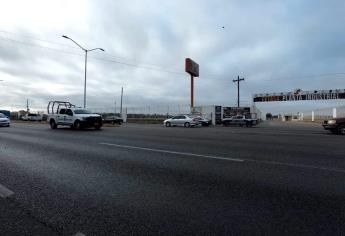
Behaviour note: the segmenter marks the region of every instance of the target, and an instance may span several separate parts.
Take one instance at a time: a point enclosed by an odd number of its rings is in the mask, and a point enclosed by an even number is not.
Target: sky
[[[101,109],[110,109],[120,102],[121,87],[124,88],[124,106],[152,109],[159,108],[187,107],[190,103],[190,77],[184,70],[184,60],[188,57],[197,62],[200,68],[200,77],[195,79],[195,105],[212,105],[235,106],[237,102],[237,85],[232,81],[239,76],[246,79],[240,84],[240,101],[243,106],[252,104],[252,95],[258,93],[289,92],[298,88],[306,91],[324,89],[345,89],[345,32],[343,28],[345,20],[345,2],[340,0],[323,1],[319,0],[289,0],[285,1],[273,0],[258,1],[250,0],[173,0],[162,1],[152,0],[73,0],[34,0],[28,1],[13,0],[9,1],[1,0],[0,17],[0,85],[1,92],[0,108],[25,109],[27,98],[33,110],[44,110],[49,100],[66,100],[78,105],[83,106],[85,53],[71,41],[61,36],[66,35],[87,49],[103,48],[105,52],[98,50],[88,52],[87,73],[87,107]],[[330,101],[287,102],[259,103],[255,104],[264,112],[296,111],[345,105],[344,100]]]

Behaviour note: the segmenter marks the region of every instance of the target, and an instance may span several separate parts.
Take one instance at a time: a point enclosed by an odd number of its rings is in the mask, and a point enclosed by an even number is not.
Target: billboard
[[[186,58],[185,61],[185,72],[186,72],[195,77],[198,77],[199,75],[199,65],[191,59],[190,58]]]
[[[222,111],[222,107],[220,106],[215,106],[215,124],[221,124],[222,122],[222,115],[221,117]]]
[[[250,107],[223,107],[223,119],[225,118],[229,118],[238,115],[243,115],[247,117],[250,117]]]
[[[291,92],[272,93],[260,94],[255,94],[253,97],[253,102],[265,102],[286,101],[295,101],[316,100],[328,100],[341,99],[345,99],[345,89],[324,90],[304,91],[300,90],[302,89],[296,89],[295,91]]]

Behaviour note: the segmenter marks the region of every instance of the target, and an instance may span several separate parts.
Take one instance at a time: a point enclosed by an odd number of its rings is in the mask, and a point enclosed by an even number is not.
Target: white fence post
[[[337,109],[335,108],[333,108],[333,118],[337,118]]]
[[[315,121],[314,116],[314,111],[312,111],[312,121],[314,122]]]

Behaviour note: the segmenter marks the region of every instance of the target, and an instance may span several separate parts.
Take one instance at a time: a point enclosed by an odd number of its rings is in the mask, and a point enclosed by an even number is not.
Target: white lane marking
[[[205,155],[190,153],[181,152],[164,150],[160,149],[147,148],[143,147],[132,146],[115,144],[109,143],[100,143],[101,145],[105,145],[118,147],[122,148],[131,149],[142,150],[147,151],[164,153],[180,155],[197,157],[202,158],[214,159],[221,160],[232,161],[237,162],[241,162],[245,161],[243,159],[231,158],[216,156]]]
[[[264,164],[275,165],[286,166],[298,168],[315,169],[325,171],[334,172],[345,173],[345,171],[344,169],[332,168],[322,167],[309,165],[299,164],[287,163],[272,161],[257,160],[245,159],[245,161],[252,162],[260,163]]]
[[[197,154],[172,151],[157,149],[141,147],[133,146],[123,145],[108,143],[98,143],[101,145],[105,145],[112,146],[129,149],[143,150],[146,151],[159,152],[164,153],[181,155],[188,156],[193,156],[202,158],[206,158],[213,159],[229,161],[242,162],[252,162],[264,164],[269,165],[276,165],[292,167],[297,168],[314,169],[324,171],[334,172],[345,173],[345,169],[331,168],[314,166],[310,165],[298,164],[288,163],[273,161],[258,160],[252,159],[226,158],[228,157],[213,156]]]
[[[0,197],[5,198],[7,198],[14,194],[14,192],[12,191],[0,184]]]

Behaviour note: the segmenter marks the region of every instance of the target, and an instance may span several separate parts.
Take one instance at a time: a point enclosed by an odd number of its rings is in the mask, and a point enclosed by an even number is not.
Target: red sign
[[[186,58],[185,61],[185,71],[191,75],[195,77],[198,77],[199,75],[199,65],[195,62],[189,58]]]

